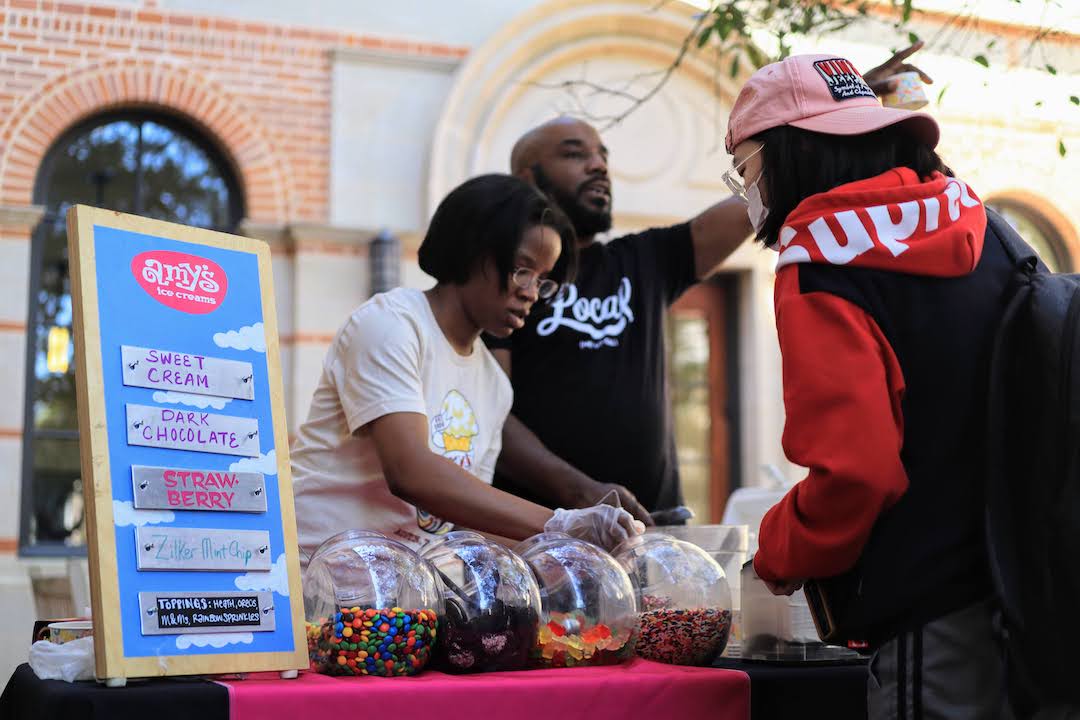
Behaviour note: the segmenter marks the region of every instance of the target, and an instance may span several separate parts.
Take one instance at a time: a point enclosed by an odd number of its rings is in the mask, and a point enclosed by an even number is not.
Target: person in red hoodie
[[[1011,267],[999,238],[987,231],[987,211],[973,189],[952,174],[935,152],[940,128],[930,115],[882,106],[851,62],[833,55],[801,55],[761,68],[743,87],[731,113],[726,145],[734,164],[724,179],[744,199],[758,239],[778,252],[774,302],[783,373],[785,454],[809,473],[762,520],[754,569],[776,594],[790,594],[811,578],[826,588],[843,639],[864,641],[872,652],[867,703],[871,718],[984,718],[1008,716],[1002,653],[994,624],[995,607],[984,548],[982,477],[984,395],[992,340]]]

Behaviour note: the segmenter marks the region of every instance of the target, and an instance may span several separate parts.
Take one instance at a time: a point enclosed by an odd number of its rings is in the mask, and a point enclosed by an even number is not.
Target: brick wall
[[[328,218],[331,75],[330,49],[354,46],[421,55],[461,57],[465,49],[308,28],[257,23],[162,11],[151,2],[138,9],[42,0],[2,0],[0,10],[0,205],[25,205],[31,201],[33,181],[42,156],[62,131],[82,118],[113,106],[161,105],[187,116],[212,134],[235,161],[244,187],[249,217],[258,221],[280,222],[303,220],[322,222]]]
[[[127,107],[155,108],[179,114],[203,130],[234,163],[243,188],[248,226],[268,227],[272,234],[292,225],[318,227],[329,220],[331,91],[331,53],[333,49],[355,47],[406,55],[459,58],[467,51],[462,48],[284,25],[249,22],[162,10],[151,0],[129,7],[45,0],[0,0],[0,359],[0,497],[15,498],[20,494],[31,231],[39,215],[29,207],[39,165],[52,144],[72,125],[102,111]],[[317,354],[325,340],[292,321],[294,277],[302,290],[323,285],[327,276],[346,267],[354,277],[363,277],[365,258],[302,254],[275,252],[279,317],[283,322],[283,362],[306,379],[310,362],[293,369],[296,345]],[[19,502],[0,504],[0,557],[15,550],[19,523]],[[309,393],[289,409],[292,425],[305,412]],[[286,371],[286,387],[291,396],[291,373]],[[334,294],[354,299],[344,289]]]

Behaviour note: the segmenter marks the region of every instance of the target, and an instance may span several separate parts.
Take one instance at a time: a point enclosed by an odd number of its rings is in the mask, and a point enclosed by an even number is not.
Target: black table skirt
[[[108,688],[93,681],[72,683],[56,680],[39,680],[27,663],[16,669],[0,696],[0,720],[229,720],[228,691],[223,686],[203,679],[177,678],[131,681],[123,688]]]
[[[866,662],[851,664],[823,664],[781,665],[722,658],[715,663],[714,667],[743,671],[749,675],[751,686],[751,720],[796,720],[800,718],[829,718],[833,720],[865,720],[867,716],[866,704],[867,672]]]

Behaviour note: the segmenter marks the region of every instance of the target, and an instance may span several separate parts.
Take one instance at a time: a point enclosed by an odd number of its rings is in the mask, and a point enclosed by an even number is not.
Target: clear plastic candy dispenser
[[[638,624],[637,607],[633,586],[623,567],[599,547],[561,533],[542,533],[524,541],[515,549],[531,568],[539,584],[542,608],[539,633],[531,655],[532,667],[563,667],[616,664],[632,657]]]
[[[378,533],[365,531],[346,531],[326,540],[313,554],[303,575],[304,601],[310,665],[312,670],[331,675],[373,675],[386,677],[416,674],[428,664],[437,638],[441,602],[434,575],[428,564],[409,548]]]
[[[641,657],[671,664],[709,666],[723,651],[730,635],[732,616],[732,596],[723,568],[705,551],[692,544],[658,532],[628,538],[613,551],[614,556],[627,571],[634,585],[640,610],[640,623],[636,652]]]
[[[442,597],[444,611],[439,624],[439,642],[436,652],[437,668],[452,672],[475,672],[524,669],[537,639],[541,604],[539,587],[528,565],[512,551],[489,541],[477,533],[466,531],[453,531],[435,544],[425,549],[421,556],[432,565]]]
[[[657,533],[669,535],[676,539],[688,542],[702,549],[723,568],[732,596],[732,609],[731,632],[724,653],[725,657],[739,657],[741,653],[741,568],[749,556],[751,534],[747,525],[685,525],[683,526],[659,526],[648,528],[647,533]]]

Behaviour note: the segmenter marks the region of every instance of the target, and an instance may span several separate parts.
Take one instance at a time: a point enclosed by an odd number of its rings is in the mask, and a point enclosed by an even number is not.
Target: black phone
[[[863,629],[853,626],[852,617],[852,604],[858,599],[860,592],[861,576],[857,569],[837,576],[821,579],[812,579],[805,582],[803,588],[809,610],[821,640],[828,644],[838,645],[861,651],[867,647]]]
[[[826,589],[817,580],[807,580],[802,587],[816,629],[821,640],[826,643],[835,644],[840,639],[837,621]]]

